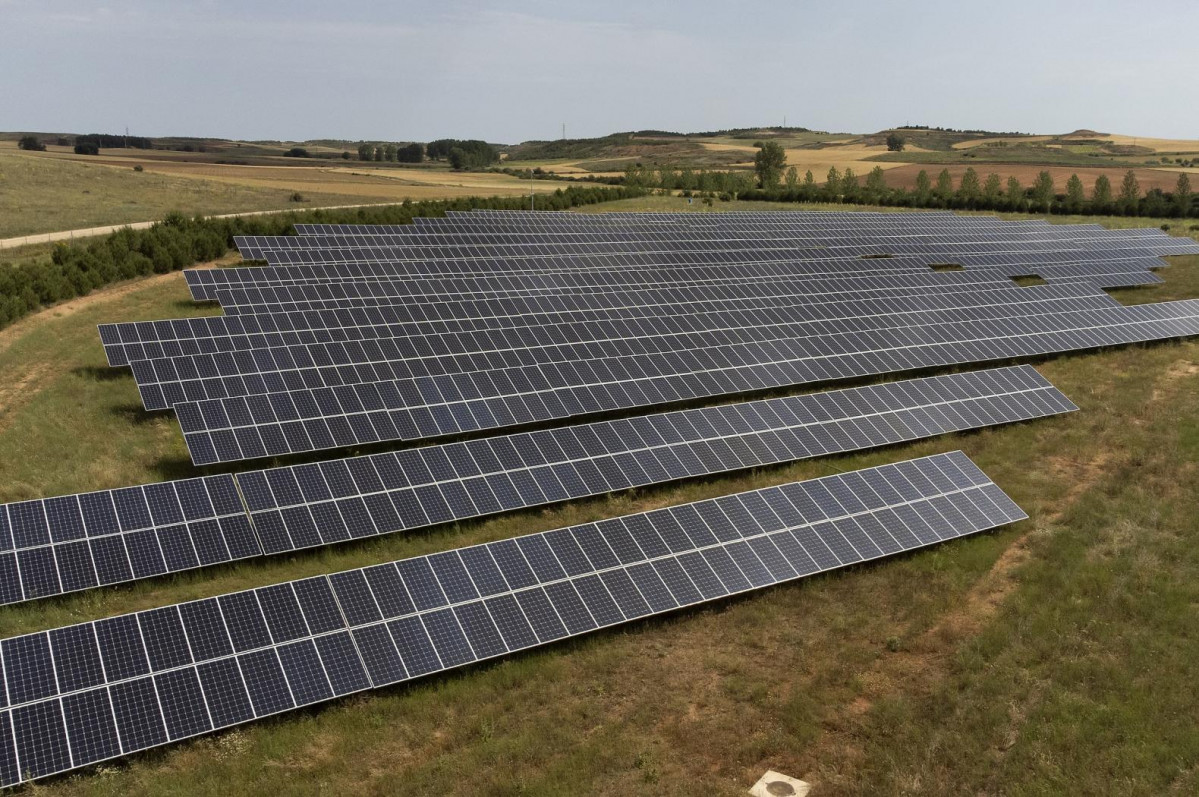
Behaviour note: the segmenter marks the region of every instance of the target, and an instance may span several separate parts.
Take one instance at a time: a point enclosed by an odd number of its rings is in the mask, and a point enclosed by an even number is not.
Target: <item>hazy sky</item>
[[[1051,133],[1081,128],[1152,136],[1199,138],[1199,2],[1058,2],[956,2],[650,2],[546,0],[486,4],[458,0],[315,2],[112,0],[108,2],[0,0],[0,130],[130,133],[294,140],[316,138],[426,140],[442,137],[479,138],[505,143],[560,136],[563,121],[571,138],[645,128],[691,131],[783,123],[831,131],[867,132],[904,123]]]

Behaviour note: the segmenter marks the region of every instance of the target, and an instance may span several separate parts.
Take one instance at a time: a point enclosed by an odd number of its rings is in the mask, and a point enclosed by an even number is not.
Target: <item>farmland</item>
[[[962,448],[1031,515],[1030,520],[991,534],[600,634],[404,687],[388,689],[147,754],[38,787],[57,794],[165,793],[254,794],[286,784],[293,793],[440,793],[463,789],[499,794],[562,794],[584,782],[593,794],[670,793],[741,794],[766,766],[803,776],[825,793],[994,793],[1017,781],[1027,793],[1193,792],[1199,741],[1186,721],[1199,708],[1193,619],[1199,563],[1191,544],[1199,508],[1199,406],[1186,398],[1199,384],[1199,344],[1192,341],[1043,359],[1037,368],[1080,406],[1082,412],[1027,424],[576,502],[545,509],[234,565],[0,610],[2,636],[625,513]],[[0,365],[11,378],[0,400],[0,500],[10,500],[194,475],[173,419],[141,411],[130,376],[105,368],[94,324],[215,312],[190,301],[179,274],[121,284],[30,317],[0,333]],[[1115,292],[1126,304],[1199,296],[1199,257],[1186,257],[1164,269],[1165,285]],[[671,196],[599,205],[592,211],[701,209]],[[1172,220],[1101,218],[1107,226],[1169,225],[1175,235],[1190,230]],[[730,202],[725,209],[794,209],[794,205]]]

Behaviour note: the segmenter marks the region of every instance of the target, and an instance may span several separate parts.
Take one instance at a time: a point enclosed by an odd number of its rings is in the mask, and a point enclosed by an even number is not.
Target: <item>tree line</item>
[[[1155,188],[1143,192],[1134,170],[1127,171],[1117,187],[1106,174],[1099,176],[1089,192],[1075,173],[1060,188],[1049,171],[1041,171],[1032,185],[1026,186],[1013,175],[1004,180],[996,172],[983,177],[972,167],[967,168],[957,183],[947,168],[932,178],[926,169],[919,172],[913,189],[888,186],[883,168],[878,165],[863,177],[850,169],[830,168],[820,183],[810,169],[802,177],[794,166],[787,169],[783,149],[768,141],[755,155],[755,172],[739,171],[721,172],[663,167],[655,169],[637,163],[626,168],[622,184],[648,190],[655,189],[711,198],[803,202],[836,202],[941,209],[965,209],[1087,215],[1118,215],[1160,217],[1199,217],[1199,210],[1187,172],[1180,173],[1172,193]]]
[[[118,281],[181,269],[221,257],[232,248],[234,235],[293,235],[295,223],[368,224],[406,224],[416,217],[444,216],[447,210],[494,209],[528,209],[529,197],[493,198],[472,197],[450,200],[410,202],[390,206],[352,209],[300,211],[282,214],[219,219],[171,214],[162,222],[146,230],[122,229],[110,235],[83,242],[57,244],[47,259],[0,268],[0,328],[42,307],[79,296]],[[645,192],[629,187],[570,187],[534,197],[535,208],[543,210],[565,210],[571,207],[642,196]]]
[[[364,142],[358,146],[358,161],[417,163],[423,162],[425,154],[424,147],[418,143],[413,143],[402,145],[391,143],[377,144]]]
[[[1128,170],[1116,187],[1107,175],[1100,175],[1088,192],[1077,174],[1073,174],[1059,187],[1049,171],[1041,171],[1031,185],[1025,187],[1015,175],[1003,180],[996,172],[983,177],[973,168],[967,168],[956,184],[948,169],[944,169],[933,179],[926,170],[920,170],[913,189],[889,187],[882,167],[876,167],[862,179],[850,168],[840,171],[834,167],[829,170],[823,184],[818,184],[809,170],[801,180],[793,166],[782,184],[763,184],[740,195],[744,199],[776,199],[780,201],[814,201],[905,206],[923,208],[992,210],[1057,214],[1174,217],[1199,216],[1199,203],[1195,203],[1189,175],[1179,173],[1173,192],[1165,192],[1158,188],[1143,191],[1134,171]]]

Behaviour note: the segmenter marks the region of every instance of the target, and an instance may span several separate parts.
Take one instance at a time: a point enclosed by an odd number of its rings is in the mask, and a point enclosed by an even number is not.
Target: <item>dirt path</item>
[[[49,243],[110,234],[126,227],[137,230],[146,229],[158,223],[158,221],[141,222],[104,226],[30,235],[5,239],[0,239],[0,249],[16,248],[23,246]],[[398,204],[398,202],[311,207],[301,207],[276,210],[256,211],[215,215],[209,218],[228,218],[277,214],[301,211],[318,210],[352,209],[366,207],[377,207]]]

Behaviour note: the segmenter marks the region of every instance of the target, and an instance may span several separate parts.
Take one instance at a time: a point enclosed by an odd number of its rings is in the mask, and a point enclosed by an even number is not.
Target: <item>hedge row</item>
[[[200,217],[188,218],[176,212],[147,230],[124,229],[93,242],[56,245],[49,259],[8,267],[0,266],[0,328],[47,305],[81,296],[111,283],[157,273],[163,274],[221,257],[232,248],[234,235],[284,235],[294,233],[295,223],[408,224],[416,217],[443,216],[449,210],[529,208],[529,199],[495,197],[413,202],[386,206],[339,210],[317,210],[221,219]],[[632,188],[571,187],[534,198],[537,210],[563,210],[577,206],[643,196],[645,191]]]

